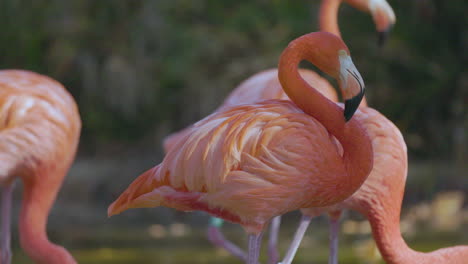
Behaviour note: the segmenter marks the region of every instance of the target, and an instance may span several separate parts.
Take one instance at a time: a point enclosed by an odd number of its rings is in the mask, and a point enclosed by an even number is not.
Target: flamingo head
[[[378,43],[381,47],[385,42],[387,38],[389,32],[395,23],[396,22],[396,18],[393,10],[386,0],[369,0],[368,5],[369,10],[373,18],[378,34]]]
[[[307,60],[324,73],[337,80],[345,102],[344,115],[346,121],[349,121],[358,107],[364,95],[364,82],[359,72],[352,61],[349,50],[341,38],[329,32],[314,32],[298,38],[290,43],[281,55],[278,72],[279,78],[285,92],[293,100],[301,100],[300,95],[293,91],[292,87],[309,87],[299,75],[297,67],[301,60]],[[301,84],[292,82],[292,80],[302,80]],[[289,78],[290,74],[297,74],[296,78]]]
[[[345,103],[344,116],[348,122],[356,111],[364,96],[364,81],[351,58],[349,50],[345,43],[338,37],[333,34],[326,32],[317,32],[314,36],[319,36],[322,48],[314,50],[320,55],[316,57],[320,58],[314,63],[318,68],[338,81],[338,85],[343,97]]]
[[[357,109],[364,95],[364,82],[359,72],[353,62],[348,48],[342,39],[331,33],[325,32],[317,32],[305,36],[307,37],[317,37],[318,42],[320,42],[320,48],[311,49],[309,52],[313,52],[318,59],[314,61],[314,65],[324,72],[337,80],[341,92],[345,103],[344,114],[345,120],[349,121]]]
[[[357,109],[364,96],[365,87],[364,82],[359,72],[355,66],[348,51],[343,49],[338,50],[339,66],[338,83],[345,103],[344,116],[347,122],[349,121]]]

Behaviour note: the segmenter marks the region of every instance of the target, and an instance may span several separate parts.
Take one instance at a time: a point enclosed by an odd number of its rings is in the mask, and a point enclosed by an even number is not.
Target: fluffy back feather
[[[195,124],[183,138],[169,152],[161,164],[139,177],[109,209],[110,214],[118,213],[128,208],[143,207],[168,206],[184,210],[222,210],[239,217],[243,223],[258,223],[291,210],[311,206],[324,206],[345,198],[336,195],[335,191],[347,185],[346,180],[337,183],[337,177],[343,177],[345,170],[338,150],[326,129],[313,118],[305,114],[290,101],[272,100],[250,105],[243,105],[215,113]],[[181,193],[189,195],[182,200]],[[193,200],[186,202],[185,198]]]
[[[31,171],[36,170],[44,165],[56,167],[51,169],[67,169],[74,156],[78,142],[81,123],[76,104],[68,92],[57,82],[45,76],[30,72],[15,70],[0,71],[0,182],[10,181],[14,176],[27,177],[32,177]],[[47,162],[51,160],[61,160],[65,162]]]

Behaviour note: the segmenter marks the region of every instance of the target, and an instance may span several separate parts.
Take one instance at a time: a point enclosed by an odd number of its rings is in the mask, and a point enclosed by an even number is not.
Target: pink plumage
[[[26,71],[14,70],[1,70],[0,78],[0,184],[11,194],[13,181],[17,178],[21,179],[24,187],[21,212],[19,218],[20,244],[25,251],[37,264],[72,264],[77,263],[66,249],[50,242],[46,233],[47,218],[62,182],[75,156],[80,134],[81,122],[76,104],[68,92],[57,82],[45,76]],[[9,254],[7,248],[3,248],[2,257],[2,263],[9,263]],[[9,213],[7,209],[2,216],[2,221],[9,221]],[[2,241],[8,240],[7,234],[2,234]],[[4,202],[10,198],[4,196]]]
[[[258,257],[258,239],[265,224],[273,217],[295,209],[313,206],[327,206],[343,200],[354,192],[366,178],[372,166],[372,152],[369,138],[358,121],[352,119],[346,124],[342,108],[328,100],[306,82],[299,74],[297,67],[301,59],[307,59],[332,77],[340,79],[341,88],[360,94],[347,93],[350,96],[361,97],[364,88],[362,80],[350,58],[348,49],[339,38],[330,33],[319,32],[306,35],[292,42],[281,57],[279,76],[285,90],[295,104],[289,101],[273,100],[223,109],[198,122],[187,131],[168,153],[162,163],[138,177],[108,209],[108,214],[113,215],[129,208],[162,206],[169,206],[183,211],[202,210],[231,221],[242,224],[252,236],[249,245],[256,253],[249,254],[249,263],[255,263]],[[342,157],[332,137],[336,137],[343,148]]]

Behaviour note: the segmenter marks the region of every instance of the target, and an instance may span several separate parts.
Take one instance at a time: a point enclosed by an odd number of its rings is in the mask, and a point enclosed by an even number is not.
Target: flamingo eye
[[[338,53],[339,57],[346,56],[348,56],[347,52],[344,50],[342,49],[338,51]]]

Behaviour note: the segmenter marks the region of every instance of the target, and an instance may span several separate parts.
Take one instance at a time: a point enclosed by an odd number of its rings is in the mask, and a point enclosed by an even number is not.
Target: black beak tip
[[[364,92],[362,92],[360,93],[354,97],[345,101],[344,116],[347,123],[350,119],[351,119],[355,112],[358,108],[361,102],[364,95]]]
[[[393,26],[389,26],[386,30],[378,32],[378,43],[377,43],[379,48],[383,47],[385,44],[388,38],[390,32]]]

